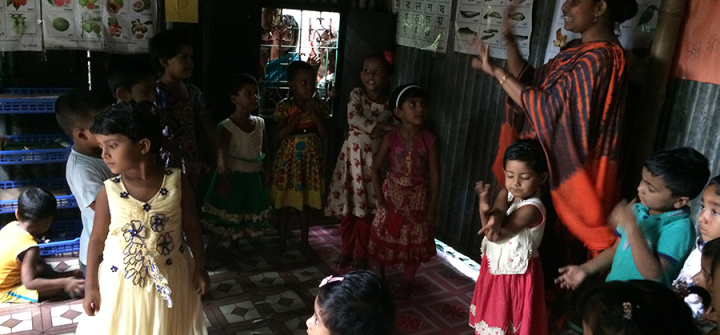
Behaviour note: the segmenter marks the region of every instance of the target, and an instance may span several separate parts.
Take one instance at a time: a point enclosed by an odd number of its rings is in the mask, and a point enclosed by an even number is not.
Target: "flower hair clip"
[[[336,282],[340,282],[344,280],[344,277],[334,277],[331,275],[322,280],[319,286],[320,287],[322,287],[329,283]]]
[[[392,52],[390,51],[384,51],[383,54],[384,59],[390,66],[394,65],[394,56]]]
[[[629,302],[624,302],[623,305],[623,317],[628,320],[631,320],[632,318],[632,310],[633,308],[631,303]]]

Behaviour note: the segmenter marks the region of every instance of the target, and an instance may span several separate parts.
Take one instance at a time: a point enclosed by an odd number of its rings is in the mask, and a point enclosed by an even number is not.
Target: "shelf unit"
[[[51,135],[8,135],[3,138],[3,148],[8,150],[0,150],[0,165],[66,163],[71,150],[71,139],[63,134]],[[58,95],[68,90],[64,88],[6,88],[0,98],[0,114],[29,114],[54,113],[54,106]],[[79,237],[82,230],[82,223],[79,218],[75,220],[65,220],[53,222],[43,241],[39,241],[41,256],[46,256],[64,253],[70,253],[79,251]],[[33,186],[46,188],[55,192],[60,192],[56,196],[58,209],[77,208],[78,204],[70,191],[65,178],[52,179],[7,181],[0,182],[0,189],[8,190],[13,188]],[[14,213],[17,208],[17,199],[0,201],[0,214]]]

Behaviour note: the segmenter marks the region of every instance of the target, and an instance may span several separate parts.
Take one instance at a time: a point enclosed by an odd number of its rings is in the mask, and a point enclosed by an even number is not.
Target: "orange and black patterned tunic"
[[[620,44],[609,42],[584,43],[577,39],[567,44],[558,55],[538,70],[527,68],[522,71],[520,80],[528,86],[521,94],[523,107],[508,99],[505,118],[502,123],[498,151],[493,170],[500,183],[504,182],[503,165],[503,155],[506,148],[517,138],[537,138],[541,143],[547,155],[550,172],[550,185],[553,204],[562,223],[595,254],[611,246],[616,238],[606,224],[607,218],[619,197],[619,170],[621,126],[624,114],[624,103],[626,91],[626,55]]]

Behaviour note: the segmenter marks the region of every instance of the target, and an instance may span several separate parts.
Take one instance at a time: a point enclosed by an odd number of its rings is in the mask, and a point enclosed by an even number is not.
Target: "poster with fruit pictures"
[[[0,51],[37,51],[42,50],[42,32],[38,20],[40,13],[40,0],[0,0],[0,11],[2,14],[0,17]]]
[[[149,41],[156,29],[156,0],[40,0],[42,4],[44,43],[45,49],[76,49],[117,53],[147,53]]]
[[[435,52],[445,53],[447,48],[453,0],[393,0],[393,12],[398,15],[396,35],[398,45],[407,46]]]
[[[489,47],[489,55],[494,58],[507,59],[507,40],[503,33],[503,21],[507,19],[511,27],[511,34],[515,41],[521,56],[526,59],[529,55],[530,47],[530,39],[532,31],[532,12],[533,0],[459,0],[454,27],[455,52],[477,55],[475,44],[476,39]]]
[[[622,46],[627,50],[645,50],[649,51],[654,35],[657,24],[658,16],[658,11],[662,0],[637,0],[638,6],[638,12],[634,17],[620,24],[616,24],[615,33]],[[564,16],[562,10],[563,1],[558,1],[555,8],[553,22],[551,26],[552,31],[549,37],[545,58],[546,63],[561,51],[559,50],[568,42],[581,37],[579,33],[574,33],[565,29],[565,21],[573,18]],[[641,51],[640,54],[646,54]]]

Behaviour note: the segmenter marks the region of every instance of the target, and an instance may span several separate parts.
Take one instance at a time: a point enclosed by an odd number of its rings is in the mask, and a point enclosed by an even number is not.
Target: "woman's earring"
[[[593,22],[597,22],[598,17],[596,15],[593,20]]]

